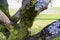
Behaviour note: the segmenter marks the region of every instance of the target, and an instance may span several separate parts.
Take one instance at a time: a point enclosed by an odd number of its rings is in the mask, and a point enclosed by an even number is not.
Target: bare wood
[[[6,26],[11,26],[12,24],[12,23],[6,15],[0,10],[0,23]]]

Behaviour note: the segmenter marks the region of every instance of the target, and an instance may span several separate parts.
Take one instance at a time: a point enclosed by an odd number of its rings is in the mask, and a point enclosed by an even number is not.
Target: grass
[[[33,34],[35,34],[41,30],[46,26],[56,20],[60,19],[60,14],[39,14],[35,19],[35,20],[31,29],[32,33]],[[34,30],[35,30],[36,31],[34,31]],[[33,31],[32,31],[32,30],[33,30]]]
[[[35,34],[41,30],[46,26],[54,21],[58,19],[60,19],[60,13],[54,14],[56,13],[50,13],[46,14],[40,13],[35,19],[35,20],[31,29],[33,35],[34,34]],[[60,11],[60,7],[56,7],[54,8],[48,8],[47,11],[50,10],[55,10]]]
[[[31,35],[33,35],[37,33],[41,30],[46,26],[54,21],[57,21],[55,20],[60,19],[60,13],[56,14],[50,13],[52,14],[48,13],[50,14],[40,14],[36,17],[32,27],[31,29],[32,33]],[[55,10],[59,11],[60,9],[60,8],[53,8]],[[56,38],[53,40],[60,40],[60,37]],[[52,8],[50,9],[48,10],[52,10]]]
[[[35,20],[31,29],[32,34],[30,35],[32,35],[36,34],[46,26],[54,21],[55,21],[60,18],[60,15],[59,17],[60,14],[59,14],[41,14],[37,16]],[[53,40],[60,40],[60,37],[56,38]]]
[[[51,8],[47,8],[50,10],[54,10],[52,9],[57,10],[59,11],[60,9],[60,7],[53,7]]]

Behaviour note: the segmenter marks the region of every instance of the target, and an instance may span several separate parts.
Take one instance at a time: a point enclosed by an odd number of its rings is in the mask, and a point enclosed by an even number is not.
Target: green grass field
[[[37,16],[31,29],[32,33],[31,35],[33,35],[37,33],[41,30],[46,26],[54,21],[57,21],[55,20],[60,19],[60,14],[41,14]],[[56,38],[53,40],[60,40],[60,38]]]
[[[36,33],[41,30],[46,26],[54,21],[58,19],[60,19],[60,14],[39,14],[36,18],[33,25],[31,29],[34,30],[35,30],[37,31],[32,31],[32,34],[36,34],[34,33],[37,32]]]
[[[55,13],[49,14],[51,13],[47,14],[40,14],[36,17],[33,25],[31,29],[32,33],[31,35],[33,35],[37,33],[41,30],[46,26],[54,21],[57,21],[55,20],[60,19],[60,13],[54,14]],[[55,10],[60,11],[60,8],[52,8]],[[60,36],[59,38],[55,38],[54,40],[60,40]],[[53,9],[48,9],[51,10]]]

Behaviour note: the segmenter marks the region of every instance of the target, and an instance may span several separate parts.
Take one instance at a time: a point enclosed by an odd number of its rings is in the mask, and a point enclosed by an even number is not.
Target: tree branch
[[[0,10],[0,23],[6,26],[11,26],[12,24],[12,23],[6,15]]]
[[[44,10],[48,8],[48,5],[51,0],[38,0],[40,1],[36,0],[32,1],[34,0],[22,0],[22,6],[16,13],[12,18],[13,18],[13,21],[14,19],[16,23],[21,17],[23,13],[24,14],[26,11],[27,10],[31,7],[35,7],[33,8],[39,13]]]
[[[60,36],[60,20],[56,20],[58,21],[55,21],[48,25],[42,30],[33,37],[32,40],[39,40],[37,39],[41,38],[44,40],[53,40],[55,38]],[[43,37],[44,38],[42,38],[42,37]]]
[[[8,29],[11,34],[13,30],[14,32],[14,25],[12,21],[10,21],[10,20],[0,9],[0,24],[1,24],[5,27],[2,27]],[[7,32],[5,29],[3,32]],[[7,36],[6,34],[5,36]],[[2,28],[2,30],[3,30],[3,29]]]
[[[27,30],[28,30],[28,28],[30,28],[32,26],[34,20],[37,15],[48,7],[48,4],[49,4],[50,0],[42,0],[43,1],[40,0],[35,2],[35,3],[31,2],[32,0],[23,0],[23,2],[22,2],[22,6],[19,11],[13,16],[13,20],[14,22],[17,22],[18,20],[20,20],[20,23],[18,24],[20,26],[20,29],[18,33],[20,36],[19,36],[19,39],[24,39],[24,37],[26,37],[26,34],[27,36],[29,35],[27,35]],[[33,3],[33,5],[31,3]],[[16,16],[17,14],[18,16]],[[27,1],[29,1],[27,2]],[[24,2],[26,2],[24,3]],[[35,1],[35,0],[34,0]],[[26,3],[26,4],[25,4]],[[20,11],[20,12],[19,12]],[[24,35],[25,34],[25,35]]]
[[[9,10],[8,9],[8,5],[7,0],[0,0],[0,10],[2,10],[5,15],[10,18]]]
[[[20,9],[16,12],[14,16],[13,16],[10,18],[14,20],[11,21],[18,22],[18,19],[19,21],[21,17],[23,13],[24,14],[26,10],[30,8],[30,0],[22,0],[22,5]]]

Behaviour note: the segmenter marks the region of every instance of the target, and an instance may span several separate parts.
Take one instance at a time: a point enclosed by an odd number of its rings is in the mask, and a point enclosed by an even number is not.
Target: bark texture
[[[51,0],[22,0],[22,6],[13,17],[8,16],[9,15],[8,12],[6,12],[7,14],[6,15],[4,11],[3,12],[1,11],[1,13],[0,13],[0,22],[2,25],[9,26],[8,29],[10,33],[8,38],[8,40],[38,40],[34,38],[34,39],[32,39],[30,38],[30,39],[27,39],[27,37],[29,37],[31,35],[29,34],[28,28],[31,28],[32,25],[34,21],[35,18],[39,13],[42,12],[43,10],[46,10],[48,8],[48,5]],[[5,1],[3,1],[1,0],[2,2],[1,3],[4,5],[4,3]],[[0,9],[3,10],[1,9],[2,7],[0,7]],[[18,21],[20,22],[18,23]],[[11,26],[11,28],[9,28]],[[6,4],[7,5],[7,4]],[[6,10],[6,9],[5,9]],[[4,13],[3,13],[4,12]],[[7,14],[8,14],[8,15]],[[42,32],[43,32],[43,31]]]

